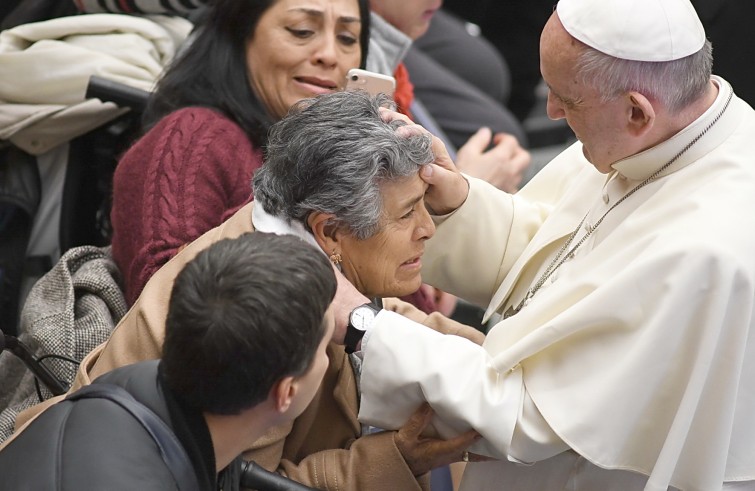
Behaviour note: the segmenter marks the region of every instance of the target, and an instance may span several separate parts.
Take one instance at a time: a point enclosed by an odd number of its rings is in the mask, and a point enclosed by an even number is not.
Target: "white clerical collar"
[[[616,162],[611,167],[621,175],[630,179],[640,181],[649,177],[675,156],[684,148],[697,138],[690,148],[681,155],[673,164],[663,171],[659,176],[666,175],[678,170],[697,160],[715,148],[728,136],[733,132],[741,117],[741,112],[735,104],[729,104],[730,97],[734,97],[729,83],[717,76],[713,76],[712,80],[718,88],[718,94],[713,104],[696,120],[671,138],[649,149]],[[715,124],[706,130],[715,120]],[[720,113],[720,118],[716,120]]]
[[[324,253],[312,234],[300,222],[288,220],[277,216],[272,215],[266,212],[261,204],[255,202],[252,211],[252,221],[255,231],[258,231],[280,235],[286,235],[284,234],[294,235],[311,244],[320,251]]]

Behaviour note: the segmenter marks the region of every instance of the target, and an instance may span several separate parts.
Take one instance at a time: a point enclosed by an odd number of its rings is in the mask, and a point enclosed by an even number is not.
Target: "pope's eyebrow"
[[[549,91],[556,97],[562,100],[564,100],[566,99],[562,96],[556,91],[548,84],[546,82],[546,85]]]
[[[581,99],[574,99],[563,96],[554,90],[552,88],[549,84],[545,83],[551,93],[560,100],[564,103],[571,106],[575,106],[580,104],[581,103]]]

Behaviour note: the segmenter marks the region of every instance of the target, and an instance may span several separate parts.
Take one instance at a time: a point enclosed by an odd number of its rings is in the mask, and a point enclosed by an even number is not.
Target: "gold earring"
[[[337,253],[335,249],[334,249],[333,253],[329,256],[330,261],[336,266],[339,266],[342,261],[342,257],[340,253]]]

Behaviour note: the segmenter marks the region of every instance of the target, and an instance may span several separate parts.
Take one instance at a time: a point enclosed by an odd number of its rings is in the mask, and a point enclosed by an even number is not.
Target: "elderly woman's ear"
[[[315,239],[322,250],[328,254],[339,252],[339,242],[340,234],[338,233],[337,226],[332,223],[334,215],[318,211],[313,211],[307,218],[307,223]]]

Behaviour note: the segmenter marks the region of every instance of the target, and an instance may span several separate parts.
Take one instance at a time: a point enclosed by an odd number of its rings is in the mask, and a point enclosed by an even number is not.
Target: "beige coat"
[[[319,391],[305,412],[291,424],[271,429],[245,456],[270,470],[274,469],[296,480],[319,489],[366,491],[429,489],[427,476],[415,479],[392,439],[395,432],[384,432],[361,436],[361,424],[357,421],[358,397],[355,376],[342,346],[331,344],[327,351],[330,363]],[[209,231],[185,248],[154,275],[146,285],[138,300],[115,329],[109,340],[90,353],[82,362],[71,390],[90,383],[92,379],[114,368],[140,361],[159,357],[164,336],[164,322],[173,281],[183,266],[199,252],[213,243],[225,238],[232,238],[253,230],[251,218],[252,203],[241,209],[224,223]],[[386,299],[386,308],[396,311],[445,333],[463,332],[474,335],[470,328],[444,318],[438,314],[426,315],[408,304],[392,299]],[[17,420],[18,434],[23,424],[50,404],[46,403],[34,407],[21,414]]]

